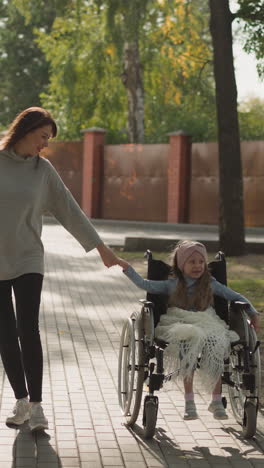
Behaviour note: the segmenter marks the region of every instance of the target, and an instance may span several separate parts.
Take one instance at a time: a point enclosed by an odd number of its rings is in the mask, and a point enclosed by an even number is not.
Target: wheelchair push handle
[[[220,251],[219,250],[215,256],[215,259],[218,261],[223,261],[225,260],[225,256],[224,252]]]
[[[148,261],[151,261],[152,259],[152,253],[148,248],[147,250],[144,254],[144,258],[147,258]]]

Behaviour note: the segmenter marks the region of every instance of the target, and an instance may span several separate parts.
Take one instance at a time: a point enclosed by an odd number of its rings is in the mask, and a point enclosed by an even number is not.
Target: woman
[[[1,221],[0,232],[0,353],[6,373],[17,400],[12,415],[6,419],[7,425],[20,425],[29,420],[30,430],[42,430],[49,427],[41,405],[42,395],[43,357],[39,331],[39,310],[44,270],[43,261],[44,251],[41,237],[43,213],[47,211],[53,214],[60,223],[77,239],[87,252],[96,247],[103,262],[108,268],[118,263],[118,259],[102,241],[92,225],[80,208],[49,161],[39,156],[40,151],[47,147],[49,138],[57,136],[57,126],[50,113],[40,107],[31,107],[20,113],[11,124],[6,134],[0,143],[0,217]],[[12,298],[12,290],[15,298],[16,310],[15,316]]]

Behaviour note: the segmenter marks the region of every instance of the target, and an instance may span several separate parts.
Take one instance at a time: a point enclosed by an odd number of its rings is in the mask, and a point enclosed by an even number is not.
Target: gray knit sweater
[[[1,150],[0,156],[0,280],[12,279],[26,273],[44,273],[44,250],[41,238],[43,213],[47,211],[53,214],[56,218],[76,239],[88,252],[100,244],[101,240],[90,221],[85,215],[64,184],[56,171],[49,161],[40,157],[37,165],[37,156],[25,158],[21,157],[11,150]]]

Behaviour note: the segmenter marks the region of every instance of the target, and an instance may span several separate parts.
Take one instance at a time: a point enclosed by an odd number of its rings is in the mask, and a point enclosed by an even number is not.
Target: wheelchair
[[[118,395],[120,408],[128,426],[133,426],[136,422],[140,411],[143,389],[147,388],[143,405],[143,429],[144,437],[148,439],[155,435],[159,401],[154,392],[160,390],[164,383],[172,376],[164,374],[163,361],[164,348],[169,344],[155,337],[155,328],[162,314],[166,313],[168,300],[168,296],[147,293],[146,300],[141,300],[141,310],[132,314],[124,324],[121,335],[118,365]],[[222,376],[222,384],[227,384],[230,406],[236,420],[242,427],[242,434],[244,438],[249,439],[255,435],[257,427],[257,417],[261,387],[260,343],[257,339],[255,331],[249,324],[248,316],[246,312],[248,304],[240,302],[229,302],[219,297],[214,297],[215,312],[240,336],[238,341],[231,343],[231,351],[228,359],[224,361],[224,370]],[[171,271],[171,267],[161,260],[154,260],[151,252],[147,251],[145,255],[148,260],[148,279],[157,280],[167,279]],[[219,251],[214,260],[208,264],[211,274],[220,282],[227,284],[226,266],[225,255]],[[223,397],[223,405],[227,407],[227,399]]]

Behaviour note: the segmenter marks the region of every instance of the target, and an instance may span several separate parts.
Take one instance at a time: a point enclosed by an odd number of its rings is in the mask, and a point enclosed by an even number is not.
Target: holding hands
[[[117,259],[119,260],[119,263],[118,263],[121,268],[122,266],[123,271],[126,271],[130,265],[127,261],[121,258]]]
[[[119,265],[120,266],[125,270],[128,268],[129,264],[124,260],[116,256],[112,250],[107,246],[103,243],[102,243],[97,246],[97,249],[105,266],[109,268],[115,265]]]

